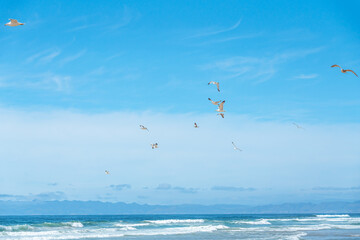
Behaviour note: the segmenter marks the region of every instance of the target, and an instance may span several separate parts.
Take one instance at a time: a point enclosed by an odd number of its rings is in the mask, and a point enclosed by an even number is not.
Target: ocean
[[[67,216],[0,216],[0,239],[15,239],[38,240],[65,239],[116,239],[173,240],[193,239],[197,240],[214,239],[262,239],[269,240],[282,239],[286,240],[315,239],[337,240],[346,239],[360,239],[360,214],[323,214],[261,215],[257,214],[249,215],[230,215],[125,215],[79,216],[75,215]]]

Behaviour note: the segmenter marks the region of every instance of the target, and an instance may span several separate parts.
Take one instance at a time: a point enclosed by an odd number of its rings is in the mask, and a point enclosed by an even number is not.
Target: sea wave
[[[279,221],[284,222],[289,221],[308,222],[317,222],[321,221],[332,222],[360,222],[360,217],[307,217],[303,218],[283,218],[267,219],[265,220],[272,221]]]
[[[146,226],[150,225],[150,223],[115,223],[114,226],[117,227],[135,227]]]
[[[222,225],[206,225],[202,226],[178,227],[167,228],[163,228],[149,229],[142,230],[132,229],[135,231],[127,231],[131,229],[124,229],[125,232],[121,232],[122,229],[107,228],[91,229],[64,229],[56,231],[55,230],[49,231],[32,232],[28,231],[24,232],[10,232],[5,236],[12,237],[17,239],[36,240],[42,239],[40,240],[80,239],[85,239],[90,238],[99,239],[120,237],[127,236],[146,236],[167,235],[188,234],[200,232],[211,232],[216,231],[222,229],[226,229],[229,227]]]
[[[338,217],[350,217],[350,215],[346,214],[326,214],[322,215],[316,215],[316,217],[324,218],[325,216],[325,218]]]
[[[267,220],[269,219],[259,219],[261,220],[257,220],[251,221],[252,220],[246,221],[248,220],[244,221],[246,220],[242,221],[233,221],[233,223],[238,224],[243,224],[258,225],[268,225],[272,224]]]
[[[121,227],[120,230],[128,231],[131,230],[136,230],[136,228],[135,227],[127,226],[123,226],[125,227]]]
[[[301,232],[301,233],[291,236],[286,237],[286,240],[298,240],[303,239],[301,238],[307,235],[307,233]]]
[[[25,224],[23,225],[14,225],[8,226],[4,225],[0,225],[0,232],[8,231],[13,232],[11,231],[15,232],[22,231],[27,231],[31,230],[30,231],[34,229],[35,228],[29,225]]]
[[[204,219],[168,219],[166,220],[146,220],[146,222],[149,222],[155,224],[164,224],[162,225],[169,224],[173,224],[190,223],[203,223],[204,221]]]
[[[125,234],[130,236],[137,235],[149,236],[154,235],[170,235],[183,234],[187,234],[201,232],[211,232],[224,229],[230,228],[224,225],[204,225],[202,226],[178,227],[170,228],[156,229],[146,230],[127,234]]]
[[[69,227],[80,228],[84,227],[83,223],[76,221],[72,221],[74,222],[45,222],[41,224],[35,225],[38,227],[67,227],[65,226]]]
[[[273,232],[288,232],[309,231],[316,231],[320,230],[337,229],[360,229],[360,225],[340,225],[324,224],[320,224],[318,225],[301,225],[286,227],[279,227],[281,226],[275,227],[253,227],[249,228],[241,227],[234,229],[229,230],[231,231],[252,232],[266,232],[264,231]]]

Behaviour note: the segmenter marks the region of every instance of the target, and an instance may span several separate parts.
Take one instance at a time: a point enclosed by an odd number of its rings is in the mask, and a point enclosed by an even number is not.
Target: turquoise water
[[[329,215],[325,214],[309,215],[127,215],[105,216],[0,216],[0,240],[7,239],[45,240],[56,239],[148,239],[168,239],[172,240],[187,239],[282,239],[294,240],[301,239],[360,239],[360,214],[345,214]]]

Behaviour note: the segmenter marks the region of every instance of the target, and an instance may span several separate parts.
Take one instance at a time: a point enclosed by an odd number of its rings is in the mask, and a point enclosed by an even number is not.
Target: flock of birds
[[[215,111],[219,112],[221,112],[216,115],[221,115],[222,118],[224,118],[224,113],[222,112],[225,112],[224,107],[224,105],[225,101],[212,101],[209,97],[208,100],[210,100],[211,103],[218,106],[218,109]],[[217,89],[219,93],[220,91],[219,82],[216,82],[212,81],[208,83],[208,85],[213,84],[217,86]],[[150,144],[152,149],[156,149],[160,147],[159,146],[158,143],[153,143],[151,144]],[[149,129],[143,125],[139,125],[141,130],[148,131],[149,133]],[[235,144],[232,142],[233,145],[235,150],[243,151],[241,149],[237,148]],[[194,124],[194,128],[199,128],[198,124],[195,121]]]
[[[223,118],[225,117],[224,111],[225,112],[224,108],[225,100],[214,101],[210,98],[208,98],[208,99],[212,104],[217,106],[218,108],[215,110],[219,113],[216,114],[220,116]],[[11,21],[7,23],[6,22],[5,26],[14,27],[23,25],[25,24],[17,21],[19,20],[13,19],[8,19]],[[341,66],[335,64],[330,67],[332,68],[336,67],[340,68],[341,72],[344,73],[350,72],[353,73],[357,78],[358,76],[353,70],[349,69],[344,69],[340,67]],[[220,93],[220,82],[211,81],[207,84],[209,85],[211,84],[216,85],[218,93],[219,91]],[[158,143],[153,143],[151,144],[150,144],[152,149],[156,149],[159,148],[159,147]],[[233,148],[234,150],[239,151],[243,151],[239,148],[238,148],[234,142],[232,142]],[[298,129],[305,130],[305,129],[296,123],[293,122],[293,125]],[[149,132],[148,128],[143,125],[140,125],[140,129]],[[199,128],[198,124],[195,121],[194,125],[194,128]],[[111,173],[107,170],[105,170],[106,175]]]

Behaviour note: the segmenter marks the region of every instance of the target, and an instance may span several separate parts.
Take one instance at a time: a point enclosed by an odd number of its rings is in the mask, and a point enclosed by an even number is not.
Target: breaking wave
[[[324,214],[326,215],[316,215],[316,217],[324,218],[339,217],[351,217],[347,214],[339,214],[341,215],[337,214],[339,215],[333,214],[335,215],[328,214]]]
[[[191,223],[203,223],[204,221],[204,219],[169,219],[165,220],[148,220],[146,221],[155,224],[174,224]]]
[[[258,225],[270,225],[271,223],[266,219],[259,219],[261,220],[247,221],[234,221],[233,223],[239,224],[243,224]]]
[[[5,218],[0,219],[0,240],[10,239],[27,240],[94,239],[120,239],[125,236],[136,240],[142,236],[160,236],[152,238],[165,239],[160,237],[168,235],[201,234],[203,233],[210,234],[205,236],[214,236],[214,239],[229,239],[229,236],[238,239],[269,239],[300,240],[310,232],[331,230],[331,232],[341,230],[341,234],[346,233],[350,236],[360,229],[360,215],[356,214],[347,215],[347,214],[325,214],[321,215],[296,215],[292,216],[288,215],[265,215],[245,216],[237,215],[233,217],[224,215],[206,217],[200,214],[196,219],[192,214],[184,218],[170,217],[167,219],[156,218],[156,216],[147,219],[143,216],[73,216],[69,217],[63,216],[58,218],[55,216],[46,217],[42,220],[37,217],[27,217],[9,220]],[[178,237],[172,235],[172,239],[176,240]],[[217,233],[212,235],[212,231]]]

